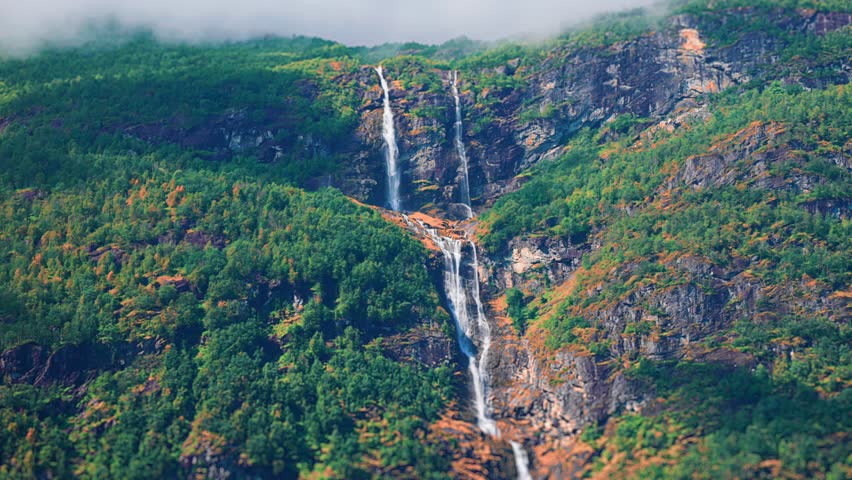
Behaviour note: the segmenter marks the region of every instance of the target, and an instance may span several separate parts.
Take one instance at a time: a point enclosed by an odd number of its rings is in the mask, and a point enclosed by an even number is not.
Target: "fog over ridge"
[[[417,41],[427,43],[439,43],[462,35],[476,39],[489,40],[527,34],[544,36],[603,12],[653,5],[655,0],[380,0],[244,0],[237,2],[210,0],[0,0],[0,54],[26,54],[46,44],[75,44],[89,25],[111,21],[133,28],[150,28],[161,38],[171,40],[237,40],[265,34],[318,36],[352,45],[370,45],[388,42]]]

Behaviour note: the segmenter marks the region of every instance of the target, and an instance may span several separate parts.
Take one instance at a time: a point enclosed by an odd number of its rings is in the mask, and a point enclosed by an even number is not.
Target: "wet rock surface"
[[[421,324],[407,332],[387,337],[383,339],[382,343],[389,356],[396,361],[422,365],[432,368],[462,361],[458,356],[457,346],[451,334],[442,330],[438,324]]]

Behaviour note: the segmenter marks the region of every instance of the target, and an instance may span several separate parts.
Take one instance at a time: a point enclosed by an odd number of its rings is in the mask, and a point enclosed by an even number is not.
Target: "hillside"
[[[410,44],[362,48],[302,37],[191,45],[162,43],[149,33],[105,30],[90,44],[0,61],[0,430],[0,477],[20,478],[514,478],[527,465],[532,478],[847,478],[852,475],[851,319],[852,73],[852,9],[843,1],[686,1],[671,2],[664,12],[640,10],[606,16],[545,42],[490,45],[462,39],[435,46]],[[403,214],[388,210],[384,127],[389,107],[394,115]],[[389,82],[385,93],[374,68],[379,64]],[[467,320],[487,323],[461,332]]]

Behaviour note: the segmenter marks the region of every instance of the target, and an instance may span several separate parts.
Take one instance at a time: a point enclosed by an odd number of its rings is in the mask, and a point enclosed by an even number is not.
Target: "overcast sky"
[[[132,27],[150,27],[162,38],[175,40],[236,39],[265,34],[318,36],[354,45],[368,45],[396,41],[415,41],[437,43],[463,35],[476,39],[489,40],[523,34],[546,35],[598,13],[653,4],[654,0],[247,0],[233,1],[211,0],[0,0],[0,52],[25,54],[46,42],[73,42],[87,23],[112,19]]]

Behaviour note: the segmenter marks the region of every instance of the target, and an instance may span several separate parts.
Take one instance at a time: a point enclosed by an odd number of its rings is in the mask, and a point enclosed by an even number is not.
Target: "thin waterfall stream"
[[[416,224],[406,217],[408,224],[422,232],[434,242],[442,252],[444,260],[444,287],[453,319],[456,325],[457,339],[461,350],[468,360],[468,369],[471,376],[473,399],[473,404],[479,429],[485,434],[496,438],[500,438],[500,431],[491,413],[491,407],[488,394],[489,386],[489,376],[487,368],[491,344],[491,329],[484,311],[481,299],[478,253],[476,246],[465,234],[461,239],[442,235],[435,229],[418,220]],[[519,442],[510,441],[514,456],[519,480],[530,480],[528,454]]]
[[[514,456],[518,477],[519,480],[531,480],[532,478],[529,469],[529,459],[528,454],[522,445],[516,441],[510,441]]]
[[[463,139],[463,125],[461,104],[458,87],[458,71],[453,71],[452,78],[452,93],[454,98],[455,110],[454,137],[454,142],[459,159],[462,172],[462,181],[460,186],[462,203],[467,207],[467,217],[472,219],[473,215],[470,191],[468,161]]]
[[[398,160],[399,152],[396,140],[396,134],[394,122],[394,116],[390,101],[389,88],[383,73],[383,67],[379,66],[374,69],[378,74],[383,92],[383,138],[385,142],[385,156],[387,176],[387,193],[388,203],[392,211],[401,211],[400,188],[400,178],[398,170]]]
[[[468,368],[471,375],[474,405],[478,426],[482,432],[490,436],[499,437],[500,433],[495,421],[491,416],[488,398],[488,374],[484,367],[487,363],[491,342],[491,331],[480,300],[478,262],[475,244],[469,240],[443,236],[436,230],[418,221],[419,228],[440,248],[444,258],[444,287],[453,319],[456,323],[457,339],[463,354],[468,358]],[[469,255],[465,254],[466,247],[471,251]]]
[[[455,112],[454,135],[454,141],[462,172],[462,179],[460,187],[462,203],[466,206],[469,219],[474,217],[470,192],[468,159],[463,139],[464,127],[458,83],[458,71],[453,71],[451,79],[451,89],[454,100]],[[519,442],[511,441],[518,476],[519,480],[530,480],[531,476],[528,468],[529,460],[527,452]],[[491,435],[499,437],[499,432],[487,409],[488,405],[486,399],[475,399],[478,413],[481,405],[484,410],[482,415],[478,417],[480,428]],[[474,382],[483,381],[481,389],[483,393],[487,392],[487,372],[484,372],[484,367],[488,365],[486,361],[488,347],[490,346],[490,327],[486,330],[488,338],[482,341],[485,345],[476,369],[480,370],[479,377],[473,376]],[[475,300],[477,307],[477,316],[487,327],[487,320],[482,310],[479,292],[478,259],[475,245],[471,242],[474,268]],[[495,433],[490,433],[482,428],[483,417],[487,418],[486,424],[493,427]],[[447,259],[447,254],[443,246],[439,245]]]
[[[491,328],[483,308],[480,290],[479,264],[477,248],[466,232],[460,237],[444,236],[437,230],[419,220],[413,223],[407,215],[402,215],[407,224],[432,240],[441,251],[444,259],[444,291],[456,326],[457,338],[461,351],[467,357],[473,396],[473,402],[478,428],[486,435],[499,439],[500,431],[492,415],[488,392],[489,388],[488,360],[491,344]],[[399,193],[400,185],[397,162],[399,152],[397,146],[393,112],[391,108],[388,85],[383,74],[383,70],[380,66],[375,69],[379,76],[384,94],[383,135],[386,147],[385,154],[388,184],[388,202],[392,210],[397,211],[401,209]],[[454,71],[450,80],[455,106],[454,144],[459,158],[462,176],[460,188],[461,201],[467,208],[467,219],[475,217],[471,205],[467,154],[463,139],[463,118],[458,87],[458,72]],[[528,454],[519,442],[510,440],[519,480],[531,480]]]

